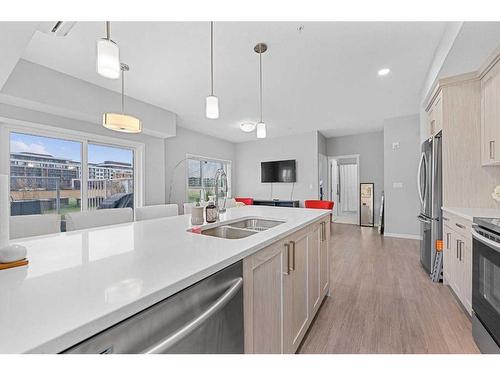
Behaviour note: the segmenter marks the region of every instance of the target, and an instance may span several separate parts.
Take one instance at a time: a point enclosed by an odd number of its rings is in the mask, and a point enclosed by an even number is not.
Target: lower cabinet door
[[[287,255],[283,250],[283,242],[270,246],[244,259],[243,264],[244,290],[244,319],[245,341],[245,353],[283,353],[282,340],[283,311],[282,306],[282,284],[286,265]]]
[[[290,269],[289,274],[284,276],[283,283],[283,351],[286,353],[295,353],[307,329],[309,320],[308,285],[308,270],[307,265],[308,237],[307,233],[302,233],[290,237],[289,245],[290,247]]]
[[[312,231],[308,233],[307,243],[308,247],[307,249],[308,261],[308,282],[309,304],[309,310],[313,316],[319,306],[321,299],[320,272],[320,245],[323,234],[323,224],[316,224]]]
[[[321,287],[320,299],[329,292],[329,270],[330,266],[329,261],[329,250],[330,228],[330,217],[324,223],[324,234],[322,240],[320,236],[320,289]]]

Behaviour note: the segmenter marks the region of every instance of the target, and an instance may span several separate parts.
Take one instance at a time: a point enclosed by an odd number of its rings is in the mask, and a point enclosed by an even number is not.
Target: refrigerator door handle
[[[423,206],[424,204],[424,198],[422,194],[421,185],[422,185],[421,176],[421,172],[422,166],[424,162],[425,158],[425,153],[422,153],[420,158],[419,165],[417,173],[417,187],[420,201]]]

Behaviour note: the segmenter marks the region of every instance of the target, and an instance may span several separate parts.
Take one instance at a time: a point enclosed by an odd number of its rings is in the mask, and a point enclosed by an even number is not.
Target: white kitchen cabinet
[[[481,158],[483,166],[497,165],[500,164],[500,63],[497,62],[481,79]]]
[[[470,233],[470,223],[446,213],[443,218],[445,223],[443,227],[443,233],[445,244],[443,255],[443,270],[444,282],[448,284],[469,314],[472,314],[472,241]]]
[[[244,259],[243,263],[244,291],[245,353],[295,353],[329,289],[329,258],[328,254],[329,234],[329,220],[325,218],[302,229]]]

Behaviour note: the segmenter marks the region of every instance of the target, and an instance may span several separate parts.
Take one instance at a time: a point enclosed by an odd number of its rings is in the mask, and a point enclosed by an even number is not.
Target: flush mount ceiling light
[[[240,124],[240,128],[243,132],[247,132],[248,133],[254,131],[256,127],[256,124],[251,122],[245,122]]]
[[[389,74],[391,70],[388,68],[383,68],[379,70],[378,73],[379,76],[385,76]]]
[[[262,98],[263,94],[263,85],[262,62],[262,53],[265,53],[267,50],[267,45],[263,43],[259,43],[254,47],[254,51],[259,54],[259,73],[260,71],[259,78],[259,87],[260,109],[260,121],[256,124],[257,132],[257,138],[266,138],[266,125],[263,120],[262,110],[263,106],[263,102]]]
[[[210,22],[210,95],[206,97],[206,117],[209,119],[218,119],[219,115],[219,108],[218,97],[214,96],[213,82],[214,72],[213,53],[214,37],[213,26],[214,22]]]
[[[110,23],[108,20],[106,23],[106,38],[99,39],[97,42],[97,70],[98,74],[106,78],[114,79],[118,79],[120,76],[120,66],[119,47],[115,42],[111,40],[110,35]]]
[[[103,116],[103,126],[111,130],[127,133],[138,133],[142,132],[142,121],[135,117],[128,115],[124,114],[124,72],[129,70],[129,66],[125,64],[120,64],[121,76],[121,113],[105,113]]]

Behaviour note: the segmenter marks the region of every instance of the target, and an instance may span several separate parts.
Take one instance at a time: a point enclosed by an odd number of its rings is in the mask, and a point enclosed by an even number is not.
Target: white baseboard
[[[422,240],[422,238],[420,235],[408,234],[392,233],[384,232],[384,236],[387,237],[403,238],[406,239]]]

